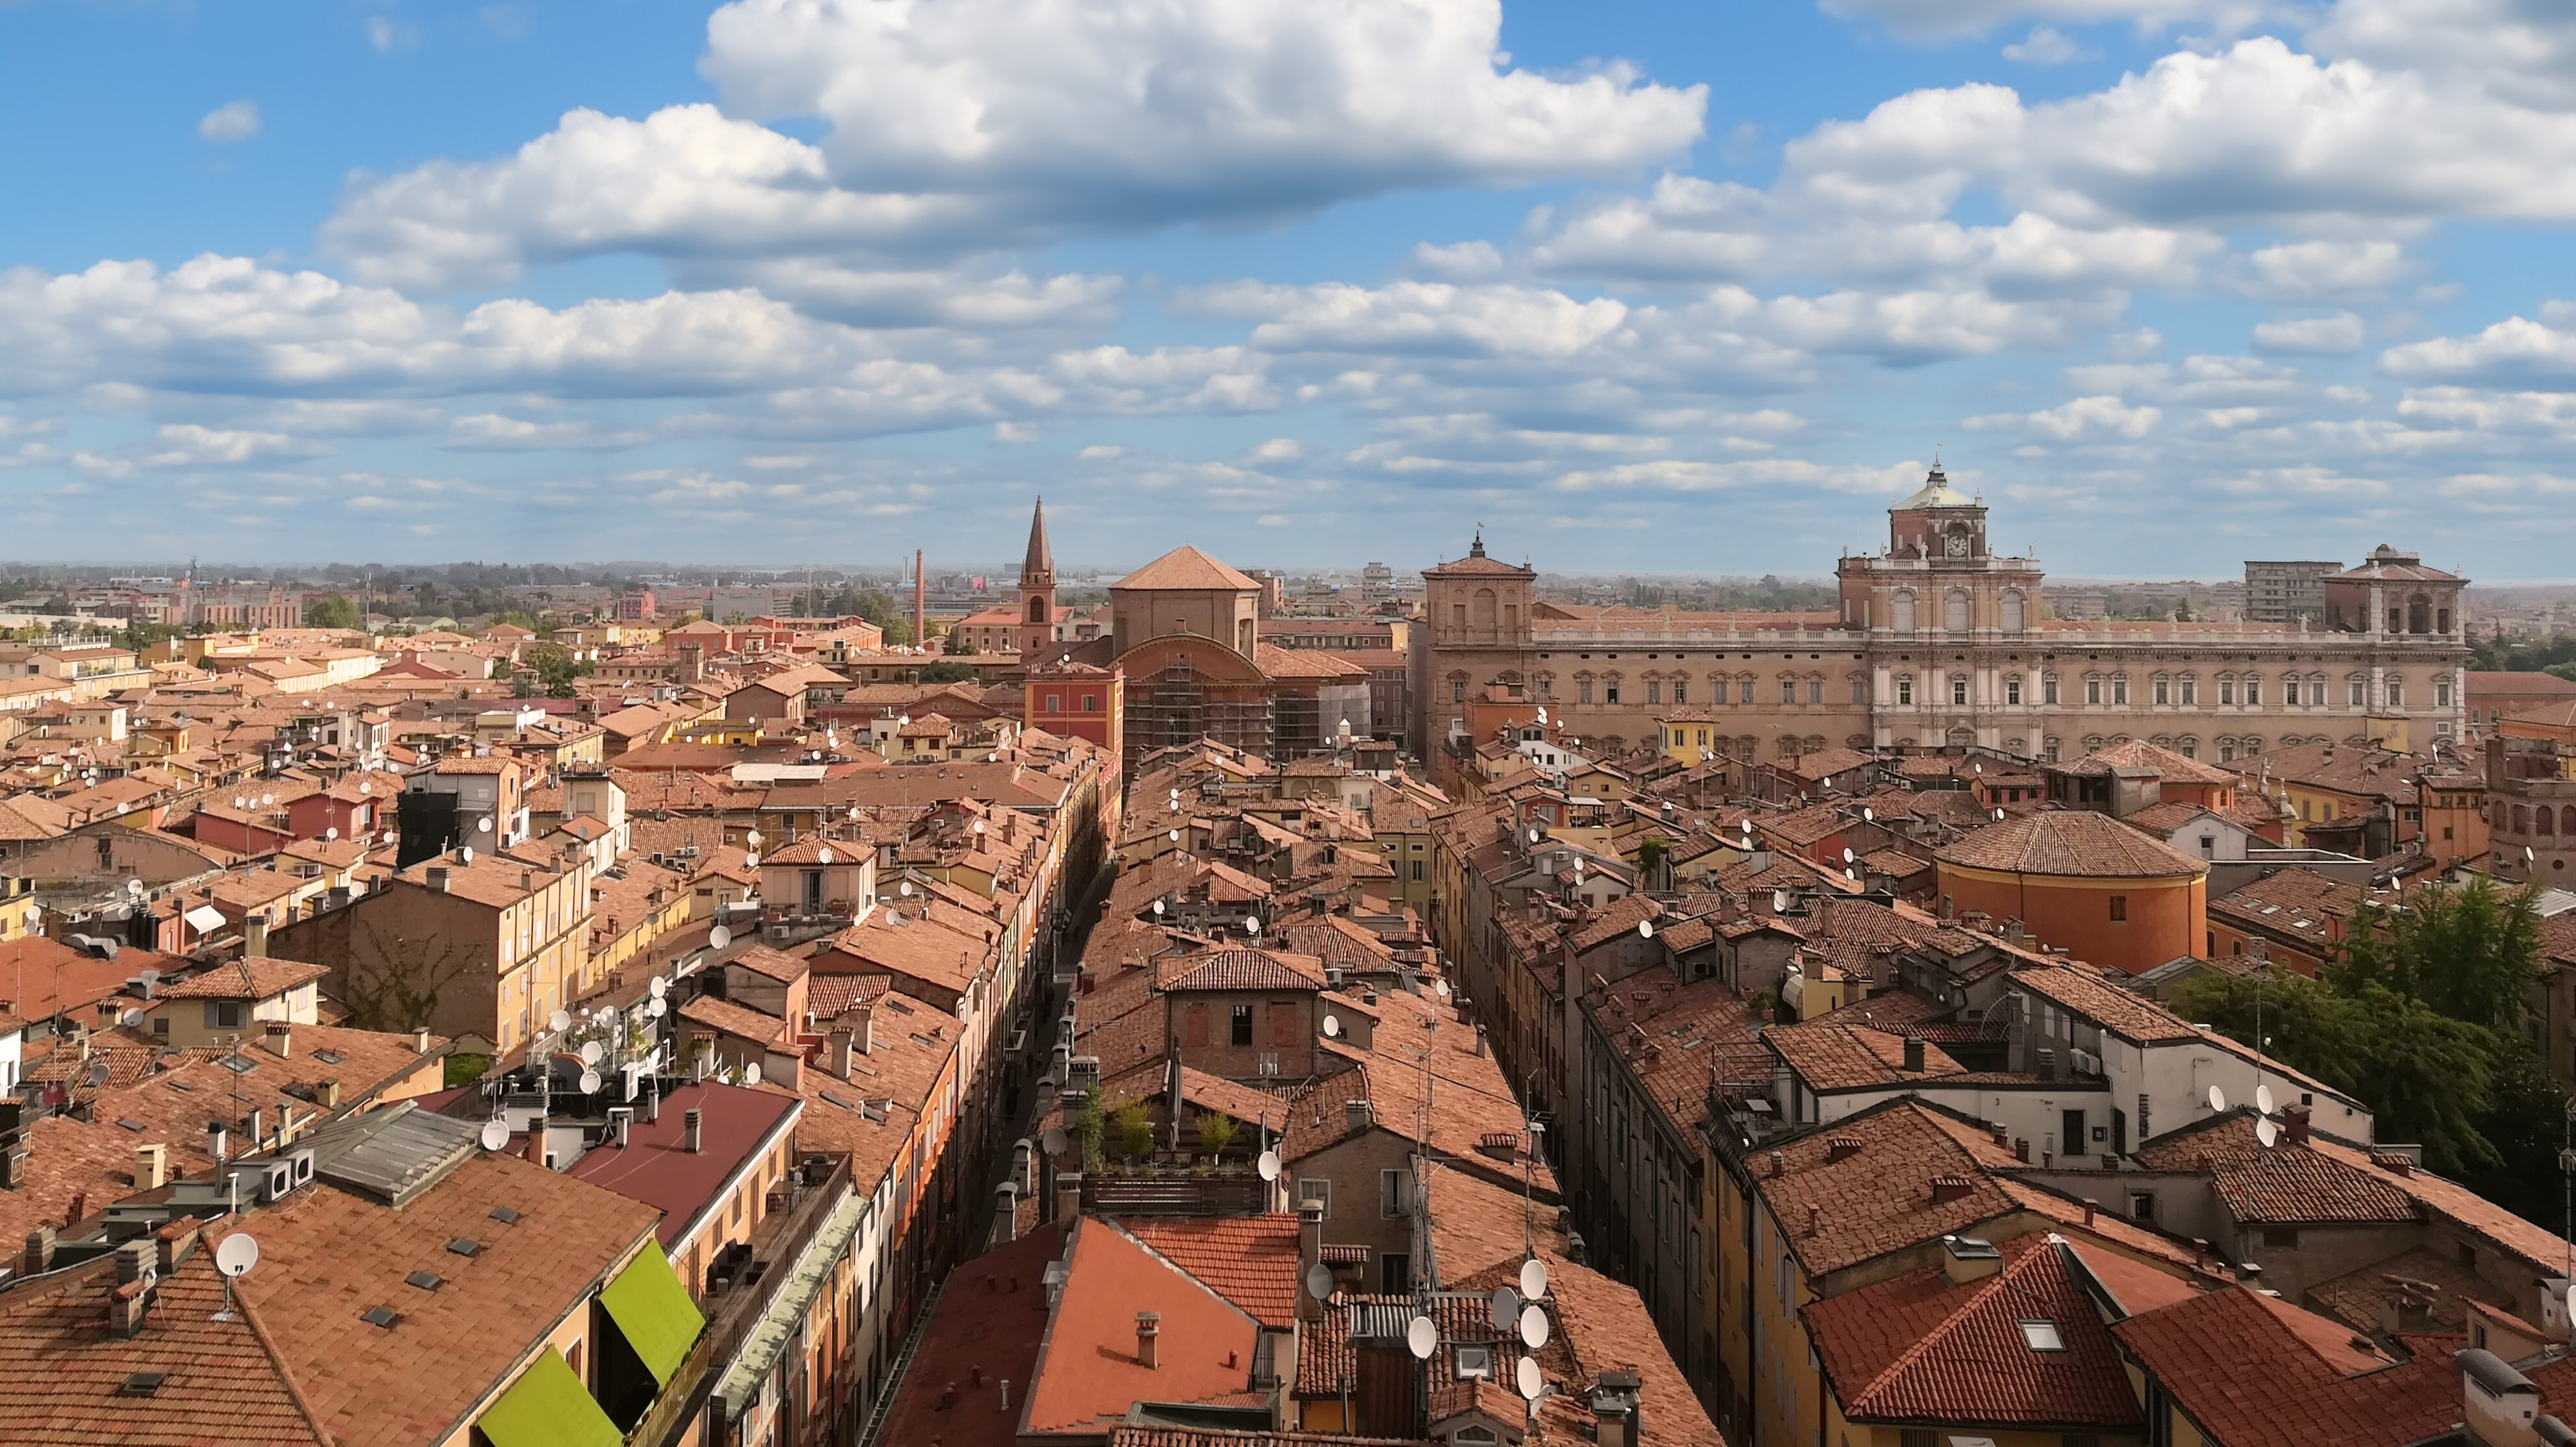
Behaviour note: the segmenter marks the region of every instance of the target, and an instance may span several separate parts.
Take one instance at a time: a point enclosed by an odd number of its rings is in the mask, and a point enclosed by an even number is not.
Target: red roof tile
[[[2206,874],[2207,864],[2101,814],[2084,811],[2049,811],[2020,816],[1982,828],[1936,852],[1940,863],[2025,874],[2106,878],[2160,878]]]
[[[1139,1241],[1268,1326],[1286,1329],[1295,1319],[1299,1286],[1299,1220],[1295,1214],[1268,1214],[1248,1217],[1136,1219],[1115,1223]]]

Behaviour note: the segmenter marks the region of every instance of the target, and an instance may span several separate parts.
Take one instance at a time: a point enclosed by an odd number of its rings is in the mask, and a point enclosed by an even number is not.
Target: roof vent
[[[443,1283],[443,1279],[436,1274],[425,1271],[415,1271],[406,1276],[406,1282],[413,1287],[428,1291],[436,1291]]]
[[[475,1241],[463,1238],[450,1240],[446,1245],[447,1251],[462,1257],[471,1258],[479,1254],[482,1247]]]
[[[118,1396],[153,1397],[166,1379],[166,1373],[146,1371],[138,1371],[129,1374],[117,1390]]]
[[[361,1320],[381,1329],[390,1329],[401,1320],[400,1314],[380,1306],[371,1309],[361,1315]]]

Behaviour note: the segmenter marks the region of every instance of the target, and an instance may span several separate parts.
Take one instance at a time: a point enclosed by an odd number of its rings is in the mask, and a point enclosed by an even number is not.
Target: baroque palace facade
[[[1480,537],[1468,556],[1426,571],[1426,614],[1412,636],[1413,750],[1423,755],[1464,726],[1467,700],[1496,685],[1545,706],[1568,731],[1609,751],[1653,740],[1660,722],[1684,710],[1721,751],[1751,760],[1836,748],[1981,746],[2035,759],[2072,758],[2109,743],[2137,739],[2224,764],[2296,744],[2372,740],[2419,750],[2465,729],[2463,579],[2384,545],[2358,567],[2326,578],[2323,623],[2065,621],[2043,617],[2040,562],[1991,551],[1983,503],[1955,491],[1936,467],[1922,488],[1890,509],[1890,543],[1880,554],[1840,560],[1840,610],[1800,614],[1684,613],[1562,605],[1534,596],[1535,570],[1486,556]]]

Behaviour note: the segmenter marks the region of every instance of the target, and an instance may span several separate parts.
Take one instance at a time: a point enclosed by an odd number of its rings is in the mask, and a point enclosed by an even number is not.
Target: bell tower
[[[1027,548],[1018,581],[1018,620],[1015,634],[1022,659],[1038,659],[1055,647],[1056,581],[1041,499],[1036,501]]]

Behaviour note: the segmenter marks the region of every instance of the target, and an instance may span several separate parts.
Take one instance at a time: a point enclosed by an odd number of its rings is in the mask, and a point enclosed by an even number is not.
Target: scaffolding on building
[[[1162,748],[1186,746],[1205,738],[1265,757],[1272,756],[1274,736],[1273,702],[1259,688],[1210,682],[1183,655],[1172,658],[1161,671],[1128,684],[1124,751],[1128,763]]]

